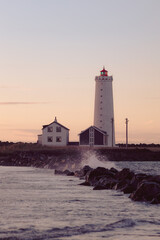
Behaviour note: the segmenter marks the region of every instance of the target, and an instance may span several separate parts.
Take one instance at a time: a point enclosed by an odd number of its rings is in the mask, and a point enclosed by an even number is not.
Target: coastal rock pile
[[[69,176],[74,175],[81,178],[85,179],[85,182],[84,182],[79,185],[92,186],[93,186],[93,190],[99,190],[112,189],[121,191],[125,194],[129,194],[129,198],[130,198],[135,201],[147,202],[150,203],[155,204],[159,204],[160,202],[160,175],[154,176],[141,173],[135,173],[129,169],[125,168],[120,171],[114,168],[108,169],[101,167],[99,167],[95,169],[90,168],[89,166],[85,166],[84,168],[79,171],[77,171],[74,173],[67,170],[66,172],[57,171],[55,174],[64,174]]]

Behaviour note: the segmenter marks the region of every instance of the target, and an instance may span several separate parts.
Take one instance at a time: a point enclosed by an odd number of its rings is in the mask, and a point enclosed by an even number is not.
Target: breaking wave
[[[110,161],[106,159],[104,160],[99,160],[98,157],[95,153],[89,151],[86,153],[85,154],[81,162],[81,167],[85,167],[83,166],[88,165],[93,168],[102,167],[107,168],[109,169],[113,167],[116,168],[116,166],[114,162],[110,162]]]

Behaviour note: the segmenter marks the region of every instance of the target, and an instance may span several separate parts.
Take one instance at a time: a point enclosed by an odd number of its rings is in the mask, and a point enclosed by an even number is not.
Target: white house
[[[57,122],[57,120],[55,116],[55,120],[51,123],[47,125],[43,125],[42,131],[42,135],[38,135],[38,143],[43,145],[44,146],[66,146],[68,144],[69,140],[69,129]]]

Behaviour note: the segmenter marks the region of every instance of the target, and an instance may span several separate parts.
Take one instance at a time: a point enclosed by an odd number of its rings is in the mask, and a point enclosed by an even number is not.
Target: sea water
[[[155,240],[160,239],[160,205],[151,205],[147,203],[135,202],[130,199],[120,191],[110,190],[93,191],[93,188],[79,185],[83,180],[73,177],[54,175],[54,170],[46,169],[40,169],[24,167],[0,167],[0,239],[17,240],[47,240],[51,239],[64,240],[99,240],[103,239],[116,240]],[[98,161],[95,156],[89,156],[88,163],[95,167],[99,166],[112,167],[119,169],[127,167],[137,172],[143,172],[153,174],[159,174],[160,170],[160,162],[127,162],[115,163],[109,162],[103,163]]]

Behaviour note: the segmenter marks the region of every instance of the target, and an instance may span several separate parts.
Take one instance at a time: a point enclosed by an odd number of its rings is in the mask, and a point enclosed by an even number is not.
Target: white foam
[[[82,159],[81,165],[82,169],[85,165],[89,165],[92,168],[102,167],[107,168],[109,169],[113,167],[116,168],[115,163],[113,162],[111,162],[105,158],[105,161],[103,161],[99,160],[95,153],[91,152],[87,152],[84,156],[83,161]]]

